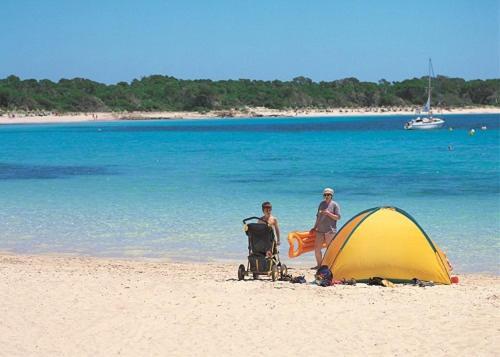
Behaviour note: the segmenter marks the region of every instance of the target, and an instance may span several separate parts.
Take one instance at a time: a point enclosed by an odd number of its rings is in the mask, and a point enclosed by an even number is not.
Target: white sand
[[[350,286],[321,287],[269,281],[236,281],[237,263],[188,264],[110,260],[75,257],[26,256],[0,254],[0,356],[117,356],[282,356],[342,355],[495,356],[500,350],[500,276],[462,275],[460,285],[423,288],[399,285],[395,288],[372,287],[361,284]],[[302,273],[311,281],[313,272],[305,268],[291,271],[294,275]]]
[[[413,108],[398,108],[394,107],[386,108],[337,108],[321,110],[315,109],[287,110],[276,110],[258,107],[260,108],[249,108],[244,111],[226,110],[228,111],[212,111],[204,113],[194,112],[113,112],[91,113],[66,113],[57,115],[52,113],[46,115],[42,115],[21,113],[12,113],[0,115],[0,124],[29,124],[64,123],[98,121],[131,120],[164,119],[199,119],[233,117],[321,117],[354,116],[395,115],[414,115]],[[449,110],[436,110],[434,115],[445,114],[500,114],[500,107],[472,107],[468,108],[456,108]]]

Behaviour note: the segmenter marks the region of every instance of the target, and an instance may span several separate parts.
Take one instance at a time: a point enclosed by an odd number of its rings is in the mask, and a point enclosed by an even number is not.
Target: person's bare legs
[[[322,253],[321,251],[322,247],[324,241],[325,243],[325,238],[326,234],[322,233],[316,232],[315,249],[315,256],[317,263],[317,267],[319,267],[321,263],[322,259]]]
[[[325,238],[327,248],[328,247],[333,239],[335,235],[333,232],[329,232],[331,233],[325,233]]]
[[[333,232],[331,233],[321,233],[317,232],[316,235],[317,235],[315,243],[315,255],[317,263],[317,267],[320,267],[322,259],[323,259],[322,252],[322,246],[323,242],[327,242],[326,243],[327,248],[335,236]]]

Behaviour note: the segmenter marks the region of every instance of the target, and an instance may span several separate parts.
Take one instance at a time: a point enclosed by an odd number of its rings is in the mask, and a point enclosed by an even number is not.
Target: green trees
[[[471,103],[494,105],[499,105],[500,91],[499,80],[488,80],[484,81],[480,80],[473,80],[465,83],[465,87],[462,92],[466,98],[470,99]]]
[[[389,82],[383,79],[376,83],[360,81],[354,77],[328,82],[317,82],[305,77],[297,77],[290,81],[265,81],[244,79],[215,81],[207,80],[181,80],[169,76],[153,75],[134,80],[130,83],[124,82],[108,85],[81,78],[62,79],[56,83],[48,80],[21,79],[12,75],[0,80],[0,110],[38,110],[63,112],[72,111],[92,112],[97,111],[153,111],[157,110],[170,111],[200,111],[252,107],[265,107],[277,109],[292,108],[372,107],[379,106],[415,106],[424,104],[427,94],[427,77],[409,79],[398,82]],[[500,105],[500,79],[466,81],[460,78],[452,78],[439,76],[433,80],[433,106]]]

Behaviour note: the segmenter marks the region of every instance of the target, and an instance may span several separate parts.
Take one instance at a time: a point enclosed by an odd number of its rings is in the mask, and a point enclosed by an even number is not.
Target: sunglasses
[[[328,193],[327,194],[323,194],[324,197],[331,196],[333,195]]]
[[[272,207],[268,206],[263,207],[264,210],[268,210],[266,209],[271,210],[272,210]]]

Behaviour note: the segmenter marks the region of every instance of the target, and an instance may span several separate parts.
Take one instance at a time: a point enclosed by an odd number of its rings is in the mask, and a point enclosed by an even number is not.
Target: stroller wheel
[[[280,278],[282,278],[287,275],[287,266],[285,264],[281,264],[280,267]]]
[[[256,280],[258,279],[258,274],[257,273],[253,273],[253,279]]]
[[[271,271],[271,275],[272,281],[276,281],[276,280],[278,276],[278,267],[275,265],[273,265]]]
[[[245,266],[243,264],[239,264],[241,265],[238,268],[238,280],[244,280],[245,272]]]

